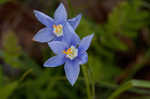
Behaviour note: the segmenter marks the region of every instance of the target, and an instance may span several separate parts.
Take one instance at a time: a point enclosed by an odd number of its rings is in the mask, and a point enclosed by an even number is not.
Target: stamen
[[[72,54],[71,48],[69,48],[66,52],[64,49],[63,53],[67,55]]]
[[[53,25],[53,28],[57,28],[57,26],[55,25]]]
[[[63,35],[63,27],[60,23],[59,25],[53,25],[53,30],[54,34],[58,37]]]
[[[77,57],[78,53],[78,49],[77,49],[73,46],[72,46],[66,50],[63,51],[64,54],[66,54],[66,57],[72,60],[73,59],[76,57]]]

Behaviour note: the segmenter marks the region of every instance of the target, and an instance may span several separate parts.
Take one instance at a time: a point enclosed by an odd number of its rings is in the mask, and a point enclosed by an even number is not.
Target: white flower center
[[[72,45],[69,49],[68,48],[66,52],[64,49],[63,53],[65,53],[67,58],[71,59],[72,60],[78,56],[78,49],[77,49],[73,46]]]
[[[59,25],[53,25],[53,31],[56,36],[59,37],[63,35],[63,27],[60,23]]]

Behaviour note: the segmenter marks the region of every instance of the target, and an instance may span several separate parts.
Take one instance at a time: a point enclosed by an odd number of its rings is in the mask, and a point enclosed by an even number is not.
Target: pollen
[[[63,35],[63,27],[60,23],[59,25],[53,25],[53,31],[56,36],[59,37]]]
[[[66,57],[72,60],[76,57],[78,56],[78,49],[77,49],[73,46],[71,46],[71,47],[66,50],[66,52],[64,49],[63,53],[66,54]]]
[[[63,53],[67,55],[72,54],[71,48],[69,48],[66,52],[64,49]]]

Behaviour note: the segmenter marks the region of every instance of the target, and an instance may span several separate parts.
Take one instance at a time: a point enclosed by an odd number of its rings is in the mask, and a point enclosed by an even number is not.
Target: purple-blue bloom
[[[52,40],[57,41],[64,40],[64,37],[70,34],[66,34],[70,32],[65,32],[68,27],[68,25],[71,25],[73,29],[76,29],[79,23],[81,18],[81,14],[80,14],[75,17],[71,19],[67,19],[68,17],[67,12],[63,4],[62,2],[56,10],[54,14],[54,19],[39,11],[35,10],[34,9],[34,13],[36,17],[42,24],[46,26],[46,27],[42,29],[38,32],[37,33],[33,38],[34,41],[37,41],[42,43],[47,42],[54,41]]]
[[[55,41],[51,42],[48,43],[49,46],[56,55],[56,56],[53,57],[48,59],[44,64],[44,67],[55,67],[59,66],[63,64],[65,64],[64,67],[65,73],[68,80],[71,84],[71,85],[75,85],[74,84],[76,81],[78,77],[80,70],[80,64],[85,64],[88,60],[88,56],[87,52],[86,52],[90,45],[93,37],[95,35],[93,34],[85,37],[80,41],[79,37],[74,33],[72,33],[70,32],[74,32],[73,28],[69,27],[71,28],[68,28],[68,32],[70,33],[73,35],[70,35],[66,36],[66,42]]]

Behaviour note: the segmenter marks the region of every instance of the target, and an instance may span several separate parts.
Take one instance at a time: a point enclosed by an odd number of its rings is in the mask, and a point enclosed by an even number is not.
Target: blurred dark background
[[[0,99],[150,99],[150,30],[150,0],[44,0],[0,0]],[[49,48],[47,44],[43,44],[32,41],[33,36],[44,26],[39,22],[38,22],[33,13],[33,10],[39,10],[52,17],[55,10],[61,2],[63,2],[68,12],[69,18],[75,17],[79,13],[83,14],[80,24],[76,31],[81,38],[92,33],[96,33],[90,48],[88,51],[89,57],[88,63],[84,65],[87,67],[90,80],[91,98],[88,97],[84,80],[83,74],[81,70],[77,83],[72,87],[66,79],[63,69],[63,66],[55,68],[43,68],[43,63],[50,57],[54,55]]]

